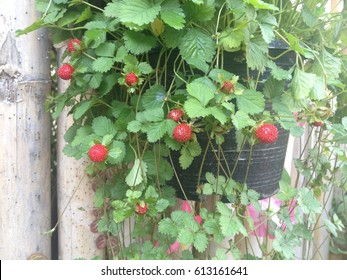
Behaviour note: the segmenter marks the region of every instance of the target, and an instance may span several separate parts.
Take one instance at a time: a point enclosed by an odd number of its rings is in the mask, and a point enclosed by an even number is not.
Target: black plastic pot
[[[218,162],[220,162],[219,175],[229,175],[228,173],[235,169],[232,175],[233,179],[241,183],[245,181],[246,175],[248,171],[246,182],[248,188],[252,189],[260,193],[260,199],[272,196],[278,191],[279,185],[279,180],[281,179],[286,152],[289,133],[277,125],[279,132],[279,136],[277,141],[272,144],[255,144],[252,149],[247,143],[240,152],[237,149],[237,144],[234,130],[224,135],[225,141],[221,146],[221,151],[224,151],[219,161],[216,156],[219,152],[216,143],[213,150],[210,145],[203,164],[200,181],[200,185],[205,182],[205,173],[210,172],[217,176],[218,172]],[[197,189],[200,168],[203,161],[203,154],[195,158],[193,164],[186,170],[181,169],[179,162],[179,153],[173,153],[172,157],[180,182],[184,189],[185,194],[189,200],[199,200]],[[198,134],[198,140],[204,152],[209,141],[205,134]],[[175,187],[179,198],[186,199],[180,187],[176,178],[170,183]]]
[[[237,143],[235,137],[235,131],[231,131],[224,135],[225,141],[221,147],[224,153],[224,157],[222,157],[220,162],[224,166],[224,170],[228,170],[225,165],[229,165],[229,170],[233,170],[232,178],[241,183],[246,182],[248,188],[257,191],[260,195],[260,199],[269,197],[277,193],[279,189],[279,182],[282,175],[285,159],[289,133],[278,125],[279,135],[278,140],[272,144],[255,144],[252,148],[246,143],[240,154],[237,150]],[[200,168],[203,160],[203,154],[195,158],[191,166],[185,170],[181,169],[179,162],[179,153],[172,153],[173,162],[181,184],[184,190],[185,196],[176,178],[169,183],[176,189],[178,197],[185,199],[186,197],[190,200],[199,200],[197,189]],[[224,57],[225,70],[229,71],[240,77],[240,82],[247,80],[247,64],[241,59],[243,54],[227,53]],[[216,157],[217,147],[213,140],[215,152],[210,148],[207,153],[204,162],[201,173],[200,184],[205,183],[205,173],[210,172],[217,176],[219,170],[219,175],[225,175],[220,167],[218,170],[218,161]],[[288,52],[275,61],[278,66],[284,69],[288,69],[294,65],[295,61],[295,54],[292,52]],[[287,45],[280,41],[275,41],[270,46],[269,53],[272,57],[276,57],[287,50]],[[207,135],[200,133],[196,136],[204,152],[208,142]],[[267,70],[260,75],[260,81],[266,79],[269,75],[269,71]],[[248,71],[249,75],[255,78],[259,74],[255,71]],[[263,85],[261,81],[258,85],[258,90],[262,90]],[[271,104],[267,105],[271,108]]]

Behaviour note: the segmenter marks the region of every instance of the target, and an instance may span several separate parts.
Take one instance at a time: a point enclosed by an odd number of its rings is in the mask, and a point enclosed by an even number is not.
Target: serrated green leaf
[[[143,105],[145,109],[151,109],[163,107],[162,106],[165,100],[166,94],[166,92],[163,86],[159,85],[154,85],[147,90],[143,96],[141,102],[142,100],[142,105]]]
[[[309,214],[310,212],[315,213],[320,213],[322,209],[320,204],[318,200],[314,197],[313,191],[310,190],[306,188],[303,188],[299,190],[298,204],[304,214]]]
[[[116,17],[118,16],[119,10],[119,3],[118,1],[116,2],[112,2],[108,3],[104,9],[104,15],[107,17],[112,17],[110,18]]]
[[[255,37],[248,41],[246,45],[246,58],[248,67],[254,70],[264,71],[268,61],[267,54],[268,50],[268,46],[265,41],[261,38]]]
[[[106,31],[101,29],[93,29],[86,31],[84,35],[84,40],[85,44],[91,48],[96,48],[106,41]]]
[[[111,120],[104,116],[99,116],[93,120],[92,127],[94,133],[100,136],[103,136],[109,134],[111,135],[116,133],[116,131],[115,126]]]
[[[149,0],[132,0],[130,6],[128,1],[123,0],[119,2],[116,6],[117,11],[116,12],[117,17],[124,23],[132,23],[140,26],[152,22],[156,17],[159,13],[161,7],[160,4],[161,1],[154,2]]]
[[[313,87],[314,83],[316,79],[316,75],[311,73],[304,72],[304,71],[297,68],[294,73],[294,76],[292,81],[290,85],[290,88],[293,96],[295,100],[300,100],[305,99],[310,96],[309,95]]]
[[[184,104],[184,109],[187,115],[191,118],[204,117],[209,115],[210,113],[210,111],[203,107],[200,102],[196,99],[188,99]]]
[[[167,134],[169,135],[165,136],[164,141],[165,139],[165,143],[171,150],[175,151],[179,151],[181,147],[181,144],[171,137],[171,134]]]
[[[123,37],[125,41],[125,46],[129,52],[133,53],[133,54],[137,55],[145,53],[149,51],[155,47],[157,43],[157,41],[155,37],[151,35],[147,35],[143,33],[130,30],[129,30],[125,32]]]
[[[114,137],[114,135],[106,135],[102,137],[102,141],[101,144],[105,146],[109,146],[111,143]]]
[[[64,139],[67,143],[71,143],[76,135],[77,131],[80,127],[79,125],[75,124],[71,126],[70,126],[67,131],[66,131],[64,135]]]
[[[181,154],[179,158],[179,162],[182,169],[186,169],[190,166],[194,159],[194,158],[190,153],[187,148],[183,147],[181,150]]]
[[[107,22],[103,21],[89,21],[89,22],[84,25],[84,26],[87,30],[96,29],[106,29],[107,27]]]
[[[275,11],[279,9],[275,6],[269,3],[267,3],[261,0],[244,0],[245,3],[248,3],[255,7],[255,8],[260,9],[271,10],[275,10]]]
[[[312,89],[309,96],[310,96],[311,99],[316,100],[322,100],[328,97],[328,93],[325,89],[325,84],[323,78],[324,77],[318,77],[317,75],[312,88]]]
[[[330,53],[325,49],[322,49],[324,50],[320,53],[319,60],[317,59],[315,60],[313,65],[311,71],[321,77],[324,77],[328,79],[334,79],[338,78],[340,73],[341,73],[341,59],[335,56]]]
[[[99,92],[99,96],[101,97],[110,92],[114,86],[117,82],[118,78],[120,75],[119,73],[118,75],[116,74],[112,73],[106,76],[103,76],[103,78],[101,82],[98,90]]]
[[[268,67],[271,69],[271,73],[272,77],[276,79],[278,81],[286,80],[290,80],[291,78],[291,71],[289,70],[285,70],[277,66],[276,63],[270,60],[269,59],[267,66]]]
[[[181,29],[184,27],[185,19],[185,15],[182,8],[180,7],[179,3],[175,0],[168,0],[163,3],[161,9],[160,14],[163,21],[170,26],[176,29]]]
[[[279,182],[280,190],[277,194],[276,197],[284,201],[288,201],[292,199],[296,196],[297,192],[297,189],[291,187],[290,184],[291,183],[285,182],[282,180]]]
[[[79,11],[75,10],[68,10],[64,15],[64,17],[60,18],[56,23],[57,26],[63,27],[69,24],[73,23],[78,19],[81,14]]]
[[[194,242],[193,244],[197,251],[201,253],[205,251],[207,247],[208,243],[208,239],[205,233],[203,232],[197,232],[194,238]]]
[[[158,227],[158,231],[163,234],[169,235],[173,237],[177,237],[178,234],[177,229],[172,220],[168,218],[163,218],[159,223]]]
[[[155,122],[164,120],[164,112],[162,108],[155,108],[153,109],[144,111],[144,116],[146,120],[147,121],[151,122]]]
[[[202,150],[198,142],[189,142],[186,146],[186,147],[191,155],[194,157],[196,157],[200,155],[202,151]]]
[[[187,245],[191,245],[194,241],[194,236],[193,231],[192,233],[190,229],[188,229],[185,228],[180,230],[178,236],[177,241],[181,243],[182,244]]]
[[[209,113],[223,125],[227,122],[227,117],[225,113],[219,108],[215,106],[211,107],[210,107],[208,111]]]
[[[201,105],[205,107],[214,96],[214,93],[211,88],[204,84],[199,82],[193,82],[187,85],[187,91],[189,95],[197,99],[201,104]]]
[[[161,122],[157,122],[153,123],[150,124],[147,130],[147,138],[150,143],[152,143],[156,142],[162,138],[165,134],[167,132],[167,128],[165,120]]]
[[[233,217],[222,215],[219,220],[220,225],[222,233],[225,237],[232,237],[239,233],[240,233],[245,236],[247,236],[247,231],[240,220],[237,216],[231,216]]]
[[[169,201],[165,199],[159,199],[156,204],[155,207],[158,212],[162,212],[168,208],[169,206]]]
[[[137,159],[135,159],[134,164],[129,173],[126,177],[125,180],[128,186],[133,187],[138,185],[144,181],[147,173],[147,165],[144,161]]]
[[[93,61],[93,69],[94,71],[103,73],[108,71],[112,68],[113,64],[114,63],[113,58],[105,57],[100,57]]]
[[[263,111],[265,107],[265,101],[264,97],[262,93],[254,90],[245,90],[243,95],[236,96],[238,110],[239,109],[242,111],[247,114],[254,114],[259,113]]]
[[[303,20],[306,24],[308,27],[312,27],[316,25],[319,21],[317,17],[315,16],[313,11],[311,11],[309,7],[305,4],[303,6],[302,13],[301,11],[301,16]]]
[[[274,27],[277,25],[276,18],[268,12],[266,11],[259,11],[258,15],[257,16],[257,20],[262,33],[263,38],[266,43],[270,43],[274,38],[275,36],[274,31]]]
[[[288,40],[290,48],[291,49],[298,52],[302,55],[306,55],[305,50],[300,44],[300,40],[292,34],[284,31],[284,33],[286,36]]]
[[[232,212],[230,208],[227,207],[227,205],[219,201],[216,205],[217,207],[218,212],[222,214],[220,215],[226,216],[230,216],[230,217],[232,216]]]
[[[219,260],[227,260],[227,255],[225,251],[225,249],[219,248],[216,251],[216,259]],[[238,258],[235,258],[233,255],[233,259],[236,259]]]
[[[216,10],[215,4],[213,2],[215,1],[194,0],[196,1],[186,1],[184,4],[184,9],[187,15],[187,20],[190,20],[194,22],[196,21],[199,22],[206,22],[211,20],[215,14]]]
[[[92,99],[88,100],[85,100],[81,102],[77,105],[74,107],[74,111],[73,116],[75,120],[77,120],[81,118],[93,105],[94,104],[94,100]]]
[[[150,64],[149,64],[146,62],[142,62],[138,64],[138,68],[142,74],[150,74],[153,70],[153,69]]]
[[[227,51],[234,51],[239,49],[244,39],[244,31],[245,27],[240,26],[239,28],[235,27],[236,28],[229,28],[222,31],[220,35],[219,44]]]
[[[71,143],[72,146],[74,147],[80,144],[85,141],[85,139],[89,137],[93,132],[91,127],[89,126],[83,126],[79,128],[78,128],[76,132],[76,136],[75,137]]]
[[[130,122],[127,127],[128,131],[135,133],[139,132],[141,129],[143,125],[142,123],[136,120],[134,120]]]
[[[104,42],[106,43],[101,44],[95,51],[98,56],[107,57],[113,57],[116,49],[116,45],[112,43],[108,42]]]
[[[208,62],[211,62],[215,53],[215,43],[210,35],[196,28],[192,28],[184,35],[179,45],[180,53],[184,59],[196,59]]]
[[[255,121],[250,118],[248,114],[242,111],[238,111],[235,115],[232,116],[232,122],[236,129],[239,130],[248,126],[253,126],[257,123]]]
[[[96,74],[92,75],[91,79],[89,81],[89,86],[94,89],[98,88],[100,85],[103,79],[103,74],[101,73],[94,73]]]
[[[126,152],[125,144],[121,141],[113,141],[110,147],[110,149],[108,155],[109,156],[108,161],[112,164],[118,164],[122,162],[125,156]]]
[[[75,22],[75,24],[77,24],[84,21],[89,19],[92,18],[93,14],[90,7],[88,6],[80,15]]]
[[[166,46],[173,49],[178,47],[185,33],[184,30],[177,30],[168,26],[166,26],[163,34],[162,35],[163,40]]]

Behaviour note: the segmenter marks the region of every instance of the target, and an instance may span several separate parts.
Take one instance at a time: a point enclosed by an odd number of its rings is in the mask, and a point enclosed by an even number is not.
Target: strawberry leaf
[[[250,114],[254,114],[259,113],[263,111],[265,107],[265,100],[263,94],[260,92],[252,90],[246,90],[245,89],[244,94],[236,96],[237,103],[237,107],[242,111],[245,113]]]
[[[198,252],[202,253],[207,247],[208,243],[208,239],[205,233],[203,232],[197,232],[194,238],[194,242],[193,244],[195,248],[196,248]]]
[[[179,30],[183,28],[184,26],[185,20],[185,16],[183,10],[180,6],[178,2],[175,0],[168,0],[163,3],[162,7],[160,12],[161,18],[165,23],[174,28]]]
[[[100,57],[93,61],[93,69],[94,71],[103,73],[108,71],[112,68],[113,64],[114,63],[113,58],[105,57]]]
[[[137,55],[148,52],[149,50],[153,49],[156,45],[157,41],[155,37],[151,35],[146,35],[143,33],[130,30],[129,30],[125,32],[123,37],[125,41],[125,46],[129,52],[133,53],[133,54]]]
[[[248,126],[253,126],[255,125],[255,121],[250,118],[248,114],[242,111],[238,111],[235,115],[232,116],[232,121],[236,129],[239,130]]]
[[[125,180],[128,185],[128,186],[133,187],[138,185],[144,181],[146,177],[147,170],[147,166],[145,162],[141,160],[137,159],[135,159],[134,164],[132,168],[125,179]]]
[[[95,134],[102,136],[109,134],[114,134],[116,133],[116,129],[115,126],[111,120],[104,116],[100,116],[96,118],[95,118],[92,124],[92,128]]]

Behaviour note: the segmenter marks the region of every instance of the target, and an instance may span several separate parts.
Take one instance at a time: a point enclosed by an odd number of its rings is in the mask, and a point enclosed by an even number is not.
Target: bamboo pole
[[[73,121],[72,116],[68,115],[68,109],[64,109],[58,120],[57,147],[57,178],[58,218],[60,217],[58,229],[58,258],[70,260],[73,259],[91,259],[97,256],[104,258],[106,251],[97,249],[96,244],[96,240],[99,235],[91,233],[90,225],[95,219],[93,212],[93,201],[94,193],[92,189],[93,181],[84,175],[84,169],[87,163],[83,160],[76,160],[63,154],[63,149],[65,145],[64,135],[67,129],[71,126]],[[70,83],[59,79],[58,82],[58,92],[63,93]],[[62,55],[65,50],[65,43],[57,47],[58,55],[58,61],[61,62]]]
[[[44,109],[45,94],[50,91],[50,75],[47,33],[42,29],[21,37],[15,38],[15,31],[31,24],[38,16],[35,10],[35,0],[29,0],[24,3],[18,0],[8,1],[0,0],[1,10],[0,15],[0,145],[1,149],[0,158],[0,259],[26,259],[33,254],[41,254],[49,258],[51,254],[50,236],[43,233],[50,229],[51,211],[50,190],[50,118]]]

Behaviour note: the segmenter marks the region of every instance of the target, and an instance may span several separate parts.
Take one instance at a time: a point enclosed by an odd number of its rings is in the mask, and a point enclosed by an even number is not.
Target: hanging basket
[[[190,200],[199,200],[199,196],[197,190],[199,183],[199,174],[201,174],[200,181],[200,185],[206,182],[204,176],[206,172],[210,172],[215,175],[230,176],[235,180],[241,183],[246,183],[248,188],[255,190],[260,194],[260,199],[266,198],[276,194],[279,188],[279,180],[281,179],[287,146],[289,133],[279,126],[277,126],[279,134],[277,142],[270,144],[255,144],[252,148],[246,143],[241,151],[237,151],[237,144],[234,130],[224,135],[225,141],[221,146],[222,154],[218,160],[218,147],[214,143],[214,147],[209,146],[204,160],[202,155],[196,158],[190,167],[184,170],[179,166],[179,153],[173,153],[172,158],[178,178],[174,178],[171,182],[177,192],[178,197],[185,199],[186,197]],[[200,133],[197,137],[203,152],[205,150],[209,142],[208,136]],[[184,190],[184,194],[181,188],[180,183]]]
[[[237,148],[237,143],[234,129],[224,135],[225,142],[220,146],[223,154],[219,160],[217,159],[218,149],[217,145],[212,141],[214,147],[209,146],[204,161],[203,156],[204,152],[209,142],[207,135],[202,133],[197,134],[197,139],[203,151],[199,157],[195,158],[192,164],[189,168],[184,170],[180,167],[179,160],[179,153],[172,153],[172,158],[174,167],[178,176],[169,183],[176,189],[178,198],[193,200],[200,200],[201,198],[197,192],[198,188],[206,182],[205,177],[205,172],[210,172],[216,176],[221,175],[228,176],[241,183],[246,183],[248,189],[252,189],[256,191],[260,194],[260,199],[269,197],[277,193],[279,189],[279,182],[282,176],[288,141],[289,136],[289,132],[277,125],[278,131],[278,138],[276,142],[271,144],[255,144],[251,148],[247,142],[239,152]],[[224,69],[239,76],[241,84],[247,77],[247,66],[245,62],[240,59],[240,54],[228,53],[224,57]],[[295,53],[291,52],[287,52],[274,62],[283,69],[290,69],[295,63]],[[277,57],[289,48],[283,41],[275,41],[270,45],[269,54],[273,57]],[[270,73],[267,69],[260,76],[257,90],[262,90],[263,84],[261,81],[269,77]],[[248,70],[249,77],[257,77],[258,72]]]

